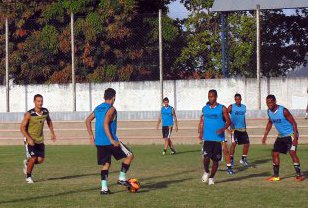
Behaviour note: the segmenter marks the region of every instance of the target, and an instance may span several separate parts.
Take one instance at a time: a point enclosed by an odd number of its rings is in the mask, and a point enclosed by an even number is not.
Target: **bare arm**
[[[92,112],[87,118],[85,122],[86,123],[86,127],[88,132],[90,143],[94,143],[94,134],[93,134],[91,122],[93,121],[95,117],[94,112]]]
[[[203,138],[203,131],[204,123],[204,119],[203,114],[200,118],[199,124],[198,127],[199,139],[202,140]]]
[[[268,118],[268,123],[267,123],[265,131],[264,136],[262,140],[262,144],[266,144],[266,142],[267,136],[272,127],[273,124],[271,120],[269,119]]]
[[[158,119],[158,121],[156,127],[158,130],[159,128],[159,126],[161,122],[162,118],[161,112],[160,115]]]
[[[178,130],[178,123],[176,113],[173,107],[173,115],[175,123],[175,125],[176,129],[175,127],[176,133]]]
[[[119,142],[116,142],[114,138],[113,138],[109,128],[109,123],[114,119],[115,113],[115,108],[113,107],[111,107],[107,112],[105,117],[104,124],[103,123],[104,130],[107,136],[110,141],[115,147],[119,146]]]
[[[47,120],[47,124],[50,130],[52,135],[51,139],[54,143],[56,139],[56,137],[55,133],[53,129],[53,124],[51,119],[49,115],[48,114]]]
[[[228,130],[229,125],[230,127],[231,122],[230,117],[229,117],[227,108],[224,106],[223,107],[223,116],[225,120],[225,124],[224,127],[216,131],[218,132],[215,133],[220,134],[222,134],[227,128]]]
[[[231,105],[227,108],[228,114],[230,114],[232,113],[232,105]],[[231,129],[235,129],[233,122],[232,121],[230,125]],[[230,130],[227,131],[231,134],[233,132]]]
[[[34,141],[33,140],[26,129],[28,124],[29,124],[29,123],[31,116],[29,112],[27,112],[24,116],[24,118],[21,124],[20,129],[20,130],[26,139],[28,144],[32,146],[34,145]]]
[[[294,118],[288,110],[289,109],[284,109],[284,115],[287,120],[292,124],[294,133],[294,139],[293,144],[296,145],[298,144],[297,139],[298,141],[298,131],[297,124]]]

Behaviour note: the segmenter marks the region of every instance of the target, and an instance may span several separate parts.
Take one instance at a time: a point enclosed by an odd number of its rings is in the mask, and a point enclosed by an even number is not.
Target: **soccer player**
[[[162,119],[162,132],[164,140],[165,140],[163,152],[162,154],[165,155],[168,147],[170,147],[171,151],[171,155],[177,154],[173,146],[173,144],[170,137],[171,137],[172,130],[174,125],[174,120],[175,122],[175,127],[176,133],[178,130],[178,123],[176,114],[175,109],[171,106],[169,104],[169,100],[166,96],[163,100],[163,102],[164,106],[161,109],[161,113],[157,123],[157,128],[158,130]]]
[[[225,130],[229,127],[231,122],[228,113],[227,108],[223,105],[217,103],[217,91],[213,89],[208,92],[208,98],[209,102],[204,106],[202,110],[203,114],[200,120],[199,130],[200,134],[200,139],[204,139],[203,146],[203,155],[204,173],[202,177],[202,182],[208,182],[209,186],[214,184],[214,177],[217,171],[219,164],[220,159],[221,161],[222,155],[222,145],[221,143],[225,142]],[[211,172],[209,171],[210,161],[212,159],[212,167]]]
[[[102,165],[101,172],[101,194],[109,194],[111,193],[108,187],[108,177],[109,169],[111,165],[111,155],[117,160],[123,159],[122,165],[117,184],[129,187],[130,185],[126,179],[126,174],[134,157],[132,152],[119,140],[116,134],[117,126],[117,111],[113,105],[115,101],[116,92],[113,88],[109,88],[105,90],[104,96],[105,102],[97,106],[91,114],[87,117],[86,121],[86,125],[89,136],[90,142],[95,144],[97,148],[97,155],[98,165]],[[92,130],[91,123],[96,118],[95,127],[95,138]]]
[[[273,165],[273,169],[274,175],[267,179],[269,181],[280,181],[281,179],[279,176],[279,164],[280,166],[279,154],[282,153],[286,154],[288,151],[292,159],[296,173],[295,181],[301,181],[305,179],[301,171],[300,165],[300,161],[296,153],[298,142],[298,131],[296,122],[290,112],[284,107],[276,104],[276,99],[274,95],[268,95],[266,99],[266,103],[268,108],[268,113],[269,119],[266,128],[264,136],[262,140],[262,144],[266,143],[267,136],[273,125],[273,123],[279,134],[274,144],[272,152]]]
[[[228,174],[231,175],[235,174],[233,167],[231,163],[231,160],[228,148],[227,141],[228,140],[223,140],[225,141],[221,143],[224,156],[226,163],[227,169],[226,169]],[[203,142],[203,134],[202,136],[203,128],[203,114],[200,118],[200,120],[198,128],[199,138],[201,142],[202,144]],[[207,102],[207,106],[209,103],[210,102]],[[221,159],[222,161],[222,158]]]
[[[230,105],[228,108],[228,112],[230,113],[231,117],[231,132],[232,144],[230,148],[230,156],[232,165],[234,166],[234,154],[236,146],[236,144],[241,145],[243,145],[243,152],[242,157],[239,163],[246,167],[249,166],[247,159],[250,144],[249,142],[249,138],[246,129],[246,120],[245,122],[246,107],[245,105],[241,103],[242,99],[240,94],[236,93],[234,97],[235,101],[235,103]]]
[[[45,156],[45,150],[43,130],[44,124],[46,120],[52,136],[51,138],[53,142],[56,138],[53,128],[53,125],[49,115],[49,111],[45,108],[43,108],[43,96],[39,94],[34,96],[34,103],[35,107],[25,113],[24,118],[21,124],[20,129],[25,138],[25,142],[26,154],[27,158],[24,162],[24,166],[23,170],[26,175],[26,182],[30,184],[34,182],[31,175],[35,164],[42,164],[44,160]]]

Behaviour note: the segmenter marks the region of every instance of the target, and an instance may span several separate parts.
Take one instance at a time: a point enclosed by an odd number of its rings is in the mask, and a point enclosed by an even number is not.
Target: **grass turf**
[[[115,185],[122,162],[113,161],[109,176],[109,186],[113,194],[108,196],[99,194],[100,186],[100,167],[96,165],[96,148],[92,146],[46,146],[46,159],[44,164],[35,166],[33,174],[35,184],[26,184],[22,170],[22,162],[24,155],[24,150],[22,146],[0,146],[0,207],[128,207],[281,207],[307,207],[307,186],[308,180],[301,182],[294,182],[295,173],[292,162],[288,155],[281,155],[280,175],[284,179],[279,182],[270,182],[263,180],[272,174],[271,150],[272,146],[252,145],[250,151],[249,160],[253,167],[243,168],[238,164],[241,153],[241,146],[237,147],[235,156],[236,166],[236,175],[227,175],[223,161],[215,178],[216,185],[210,186],[201,182],[203,167],[201,160],[201,145],[179,145],[175,147],[179,154],[162,156],[161,154],[162,146],[156,145],[136,146],[128,145],[135,154],[135,159],[126,177],[135,177],[139,179],[142,187],[138,193],[130,193],[122,187]],[[308,160],[307,145],[299,145],[298,154],[300,158],[303,172],[308,176],[307,167]]]

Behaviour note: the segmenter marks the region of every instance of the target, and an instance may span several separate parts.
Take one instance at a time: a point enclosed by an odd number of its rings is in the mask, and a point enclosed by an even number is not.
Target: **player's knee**
[[[127,158],[131,160],[131,162],[134,158],[134,154],[130,154]]]
[[[41,164],[44,162],[44,158],[38,157],[37,160],[38,163]]]

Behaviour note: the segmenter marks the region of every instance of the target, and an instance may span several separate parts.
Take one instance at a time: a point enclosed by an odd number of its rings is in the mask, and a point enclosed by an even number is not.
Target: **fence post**
[[[76,88],[75,71],[75,53],[74,36],[74,15],[72,11],[71,13],[71,55],[72,61],[71,59],[72,71],[72,78],[73,98],[73,110],[75,113],[76,109]]]
[[[257,47],[256,51],[257,55],[257,77],[258,99],[258,109],[261,110],[261,92],[260,75],[260,5],[257,5],[256,14],[256,35]]]
[[[163,93],[163,68],[162,51],[162,11],[160,8],[159,13],[159,62],[160,78],[160,109],[162,105]]]
[[[5,62],[6,74],[5,78],[6,82],[6,112],[10,112],[10,108],[9,91],[9,49],[8,45],[9,43],[8,41],[9,37],[8,33],[9,33],[8,21],[8,17],[6,17],[5,22],[5,47],[6,55]]]

